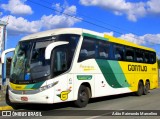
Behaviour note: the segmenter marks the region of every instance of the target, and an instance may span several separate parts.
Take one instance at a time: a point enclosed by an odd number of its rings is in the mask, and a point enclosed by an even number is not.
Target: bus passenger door
[[[68,72],[67,74],[68,66],[68,58],[66,48],[65,46],[59,46],[57,47],[56,47],[52,53],[52,66],[53,76],[52,76],[54,80],[54,81],[58,81],[58,83],[59,84],[55,85],[55,89],[54,102],[61,102],[68,101],[68,96],[70,92],[68,86]]]

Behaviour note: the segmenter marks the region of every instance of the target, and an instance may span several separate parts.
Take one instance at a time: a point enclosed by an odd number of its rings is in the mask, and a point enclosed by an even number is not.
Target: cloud
[[[160,44],[160,34],[146,34],[142,36],[137,36],[131,33],[127,34],[125,34],[120,36],[119,38],[132,42],[136,44],[142,45],[149,44]]]
[[[62,9],[61,10],[62,12],[62,14],[60,15],[58,14],[54,15],[52,14],[47,16],[45,15],[42,16],[41,21],[43,25],[44,28],[48,29],[55,28],[70,27],[74,25],[76,23],[81,21],[78,19],[82,19],[80,18],[74,18],[74,17],[76,14],[77,9],[76,6],[72,5],[73,6],[67,6],[69,5],[65,6],[63,12]],[[58,10],[60,10],[60,8],[63,8],[59,6],[61,5],[60,4],[56,4],[57,11]],[[72,17],[69,16],[74,16]]]
[[[77,8],[75,8],[77,7],[73,5],[69,7],[66,7],[64,11],[65,14],[76,15]]]
[[[29,15],[33,13],[32,8],[28,5],[24,4],[24,1],[23,3],[24,0],[23,1],[21,0],[9,0],[8,4],[2,4],[1,7],[2,8],[7,11],[8,11],[12,14],[19,15]]]
[[[136,44],[140,44],[138,45],[142,44],[145,44],[144,38],[143,40],[142,38],[131,33],[128,34],[124,34],[119,37],[120,38],[126,40],[130,42],[132,42]]]
[[[57,10],[56,13],[56,14],[60,14],[62,12],[63,8],[60,4],[61,3],[55,3],[57,4],[53,4],[54,9]]]
[[[108,36],[113,36],[114,34],[114,32],[105,32],[102,34],[110,35]]]
[[[74,25],[76,23],[80,21],[72,17],[69,17],[65,15],[47,15],[49,16],[44,15],[43,17],[42,15],[41,22],[42,23],[44,28],[46,29],[61,28],[66,27],[70,27]]]
[[[113,0],[80,0],[80,3],[85,6],[97,6],[105,9],[109,11],[111,11],[116,15],[126,15],[128,20],[136,22],[135,21],[139,18],[143,17],[149,14],[160,14],[160,0],[150,0],[147,2],[129,2],[125,0],[115,0],[113,3]]]
[[[160,44],[160,34],[146,34],[143,36],[141,36],[143,40],[144,39],[146,42],[150,42],[154,44]]]
[[[159,48],[160,42],[160,34],[146,34],[142,36],[137,36],[133,34],[129,33],[131,34],[125,34],[120,36],[119,38],[132,42],[136,44],[145,46],[155,49],[157,53],[158,58],[160,59],[160,48],[159,50],[160,46]]]
[[[148,9],[148,13],[149,12],[153,14],[160,14],[160,0],[151,0],[147,2]]]
[[[54,29],[55,28],[69,27],[73,26],[75,23],[80,22],[80,20],[73,17],[70,17],[64,14],[54,14],[56,15],[51,14],[49,15],[43,15],[39,20],[31,21],[28,20],[22,17],[16,17],[11,15],[7,16],[3,16],[1,19],[2,21],[6,21],[8,20],[8,26],[7,24],[8,34],[11,35],[24,35],[33,33],[38,32],[42,30]],[[61,12],[71,15],[76,15],[76,10],[77,10],[76,6],[72,5],[73,6],[66,6],[64,10]],[[7,19],[9,18],[9,20]]]
[[[17,17],[11,15],[7,16],[5,16],[1,18],[3,22],[4,21],[8,21],[7,20],[9,16],[9,19],[8,23],[7,28],[9,35],[13,35],[24,34],[28,34],[37,32],[41,29],[42,25],[40,21],[27,21],[29,20],[22,18],[24,17]]]

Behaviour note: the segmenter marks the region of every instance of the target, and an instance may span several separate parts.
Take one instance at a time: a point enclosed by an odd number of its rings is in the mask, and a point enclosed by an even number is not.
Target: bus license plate
[[[21,100],[24,101],[28,101],[28,97],[21,97]]]

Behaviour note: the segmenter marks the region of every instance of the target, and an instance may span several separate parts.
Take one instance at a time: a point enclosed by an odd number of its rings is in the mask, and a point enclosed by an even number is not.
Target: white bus
[[[83,29],[77,28],[66,28],[62,29],[58,29],[46,31],[30,35],[25,37],[21,39],[15,49],[13,57],[12,61],[8,91],[9,96],[8,100],[12,105],[18,103],[44,103],[48,104],[57,103],[68,101],[74,101],[78,107],[84,107],[88,104],[89,98],[133,92],[137,92],[137,95],[147,94],[149,89],[153,89],[158,87],[158,71],[157,67],[156,54],[154,50],[152,49],[140,46],[112,37],[99,33]],[[10,50],[6,51],[3,55],[8,52],[14,50],[14,48]],[[144,52],[138,52],[142,50]]]

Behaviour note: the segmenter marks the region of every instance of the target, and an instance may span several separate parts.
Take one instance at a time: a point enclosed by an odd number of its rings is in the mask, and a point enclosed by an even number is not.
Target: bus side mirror
[[[46,61],[48,59],[50,59],[52,50],[56,47],[62,45],[70,43],[66,41],[56,41],[58,42],[54,42],[48,45],[45,50],[45,57]]]
[[[8,49],[2,52],[1,58],[1,62],[4,63],[5,59],[5,55],[10,52],[12,52],[16,49],[14,48],[10,48],[12,49]]]

